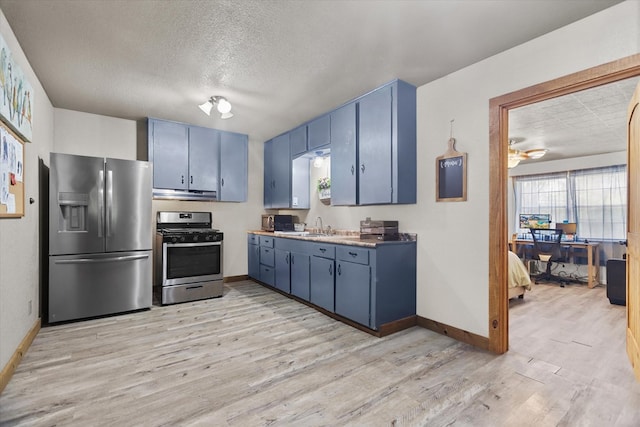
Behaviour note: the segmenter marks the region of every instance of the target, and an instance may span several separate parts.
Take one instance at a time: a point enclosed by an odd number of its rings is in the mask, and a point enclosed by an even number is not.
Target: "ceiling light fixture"
[[[546,154],[548,150],[544,149],[531,149],[531,150],[524,151],[528,158],[533,159],[538,159],[542,157]]]
[[[313,165],[315,168],[319,168],[322,167],[323,163],[324,163],[323,152],[321,151],[316,151],[316,156],[313,161]]]
[[[521,151],[511,147],[517,142],[514,139],[509,140],[508,155],[508,168],[510,169],[515,167],[523,160],[530,159],[534,160],[539,159],[547,153],[548,149],[533,149],[525,151]]]
[[[227,119],[233,117],[233,113],[230,112],[232,107],[229,101],[225,98],[221,96],[212,96],[209,100],[198,106],[205,114],[210,115],[212,109],[215,104],[216,108],[221,115],[221,119]]]

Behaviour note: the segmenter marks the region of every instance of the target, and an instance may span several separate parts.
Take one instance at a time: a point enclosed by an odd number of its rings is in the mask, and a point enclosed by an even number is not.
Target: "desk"
[[[599,282],[599,243],[595,242],[582,242],[562,241],[561,246],[565,248],[569,248],[569,259],[572,259],[572,249],[586,249],[587,253],[588,283],[588,288],[594,288]],[[533,245],[533,240],[521,239],[513,239],[510,243],[511,249],[514,253],[518,254],[518,246],[523,245]]]

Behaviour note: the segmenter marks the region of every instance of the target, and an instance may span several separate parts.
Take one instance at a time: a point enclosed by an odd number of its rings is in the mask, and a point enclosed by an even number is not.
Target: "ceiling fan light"
[[[515,167],[520,163],[520,159],[519,158],[515,158],[509,157],[508,162],[508,168],[510,169]]]
[[[234,114],[230,112],[224,112],[226,113],[221,113],[221,119],[228,119],[234,116]]]
[[[525,152],[528,158],[533,159],[538,159],[542,157],[546,154],[547,150],[545,149],[533,149]]]

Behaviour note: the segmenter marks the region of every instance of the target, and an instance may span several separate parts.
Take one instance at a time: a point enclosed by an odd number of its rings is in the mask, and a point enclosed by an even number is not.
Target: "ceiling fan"
[[[531,159],[538,159],[542,157],[546,154],[548,150],[541,148],[532,149],[524,151],[514,148],[513,145],[521,141],[517,141],[516,139],[509,139],[508,156],[508,169],[513,168],[517,166],[522,160]]]

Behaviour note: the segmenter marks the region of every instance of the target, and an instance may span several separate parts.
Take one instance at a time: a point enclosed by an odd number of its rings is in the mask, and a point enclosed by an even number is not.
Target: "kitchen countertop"
[[[284,238],[325,243],[339,244],[372,248],[384,245],[403,244],[417,239],[417,234],[401,233],[400,234],[404,240],[384,241],[373,239],[360,239],[358,231],[334,230],[331,235],[297,235],[295,231],[290,234],[283,232],[272,232],[260,230],[251,230],[247,233],[273,237]],[[312,230],[310,233],[315,234]]]

